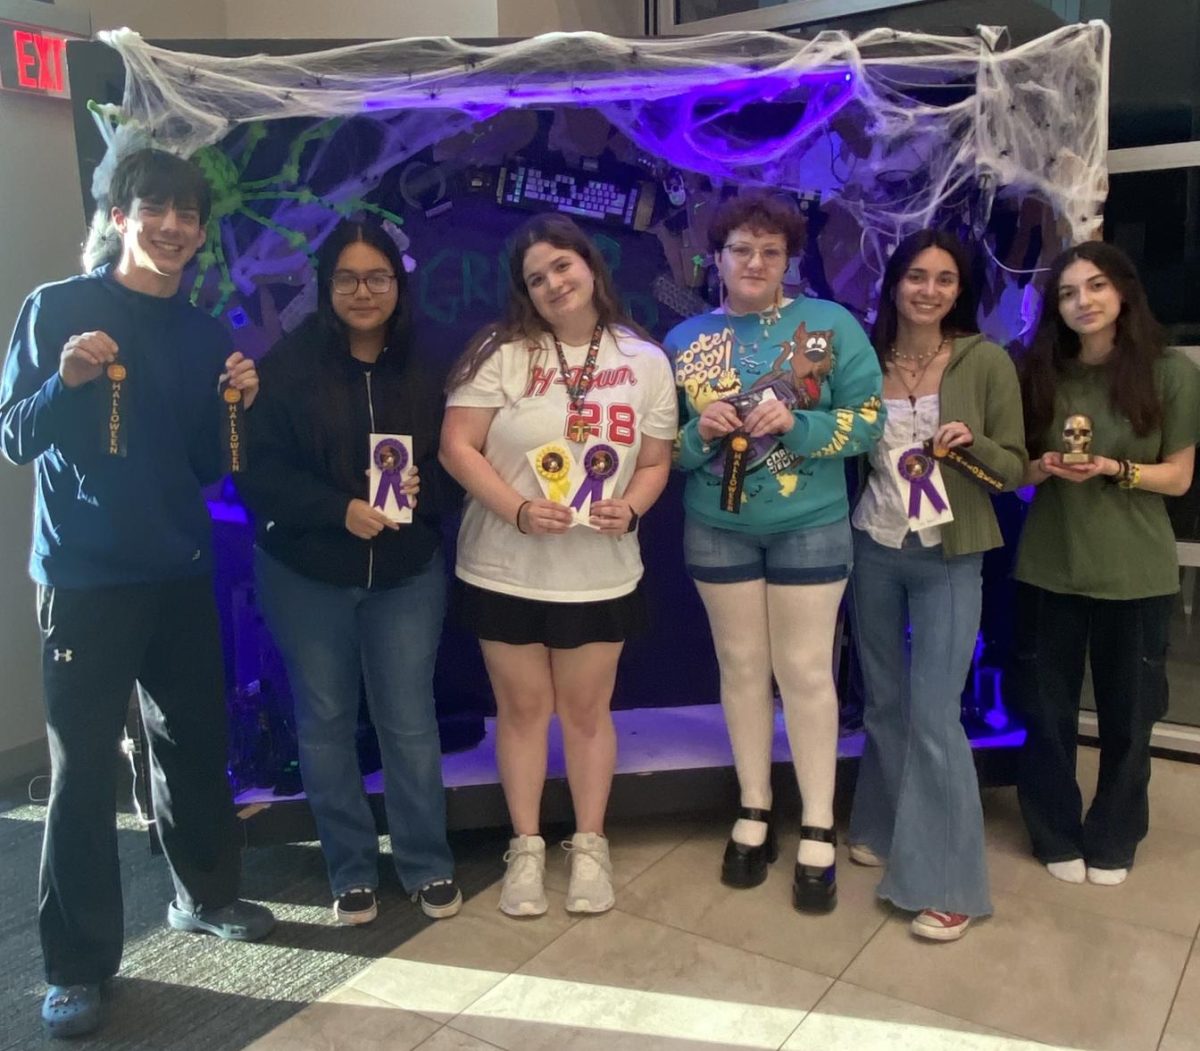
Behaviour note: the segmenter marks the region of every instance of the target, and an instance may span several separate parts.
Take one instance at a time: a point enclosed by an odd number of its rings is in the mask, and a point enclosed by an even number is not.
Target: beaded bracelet
[[[1122,474],[1118,482],[1118,486],[1125,489],[1132,489],[1138,487],[1140,480],[1140,465],[1127,460],[1122,462]]]

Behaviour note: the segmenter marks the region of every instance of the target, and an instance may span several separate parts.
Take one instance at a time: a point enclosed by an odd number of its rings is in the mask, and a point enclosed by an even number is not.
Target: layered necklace
[[[889,361],[894,367],[893,374],[905,390],[911,405],[916,405],[916,392],[933,362],[945,347],[951,344],[950,338],[942,338],[934,348],[923,353],[913,354],[905,354],[898,351],[893,344],[889,352]]]
[[[775,301],[766,310],[737,313],[732,310],[723,296],[721,305],[726,319],[723,334],[728,336],[730,342],[740,356],[749,356],[770,345],[772,329],[781,319],[781,290],[777,290]],[[743,340],[734,328],[735,319],[757,316],[759,326],[758,336],[750,341]]]

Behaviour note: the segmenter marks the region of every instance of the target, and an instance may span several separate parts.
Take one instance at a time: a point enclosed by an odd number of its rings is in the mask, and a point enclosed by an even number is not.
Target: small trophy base
[[[1093,459],[1092,454],[1081,452],[1067,452],[1062,454],[1061,461],[1063,464],[1074,465],[1086,465],[1092,463]]]

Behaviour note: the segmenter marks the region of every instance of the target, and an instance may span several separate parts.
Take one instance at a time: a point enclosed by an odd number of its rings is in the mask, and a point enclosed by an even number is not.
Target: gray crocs
[[[275,924],[275,918],[268,908],[251,902],[238,899],[218,909],[210,909],[200,906],[191,911],[181,908],[175,900],[168,907],[167,922],[172,929],[193,933],[207,933],[226,940],[245,941],[257,941],[270,933]]]

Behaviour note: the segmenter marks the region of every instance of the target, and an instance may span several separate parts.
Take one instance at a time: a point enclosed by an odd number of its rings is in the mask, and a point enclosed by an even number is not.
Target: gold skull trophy
[[[1091,418],[1082,414],[1072,414],[1067,417],[1064,423],[1062,433],[1064,448],[1062,459],[1063,464],[1090,464],[1092,460],[1091,447],[1093,435],[1093,424]]]

